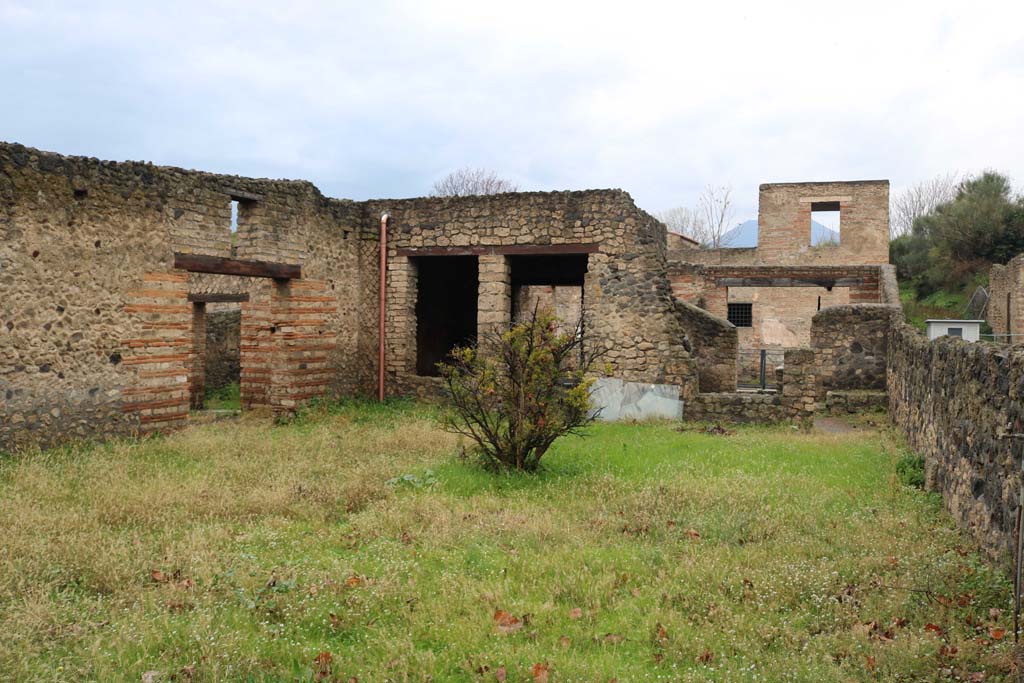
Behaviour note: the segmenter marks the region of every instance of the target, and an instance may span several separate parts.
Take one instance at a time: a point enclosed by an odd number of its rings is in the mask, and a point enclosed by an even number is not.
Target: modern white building
[[[959,337],[968,342],[975,342],[979,340],[981,324],[985,321],[978,320],[935,319],[927,319],[926,324],[927,339],[932,340],[944,336]]]

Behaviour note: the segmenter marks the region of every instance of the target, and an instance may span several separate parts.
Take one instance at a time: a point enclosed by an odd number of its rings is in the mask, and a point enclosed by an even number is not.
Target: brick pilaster
[[[125,315],[135,317],[139,334],[137,338],[122,340],[127,350],[122,362],[135,373],[131,383],[123,392],[124,400],[122,411],[138,417],[140,433],[182,426],[188,422],[190,392],[188,378],[193,359],[192,342],[192,311],[187,301],[187,275],[176,273],[151,273],[143,276],[141,286],[126,293]]]

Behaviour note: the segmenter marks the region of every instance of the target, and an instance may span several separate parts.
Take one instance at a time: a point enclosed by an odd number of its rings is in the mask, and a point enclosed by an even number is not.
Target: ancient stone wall
[[[684,419],[693,421],[755,423],[763,424],[789,422],[808,430],[812,426],[816,407],[815,366],[813,352],[807,349],[797,349],[785,351],[785,367],[782,374],[781,391],[776,393],[733,392],[727,393],[700,393],[684,404]]]
[[[696,361],[699,375],[699,392],[731,392],[736,390],[737,382],[737,363],[738,343],[737,328],[726,320],[715,316],[697,306],[677,300],[674,305],[681,326],[685,332],[691,351]]]
[[[997,337],[998,341],[1014,344],[1024,343],[1024,253],[1014,258],[1004,265],[992,265],[989,272],[989,299],[986,311],[986,319],[995,335],[1008,335],[1001,338]]]
[[[816,357],[817,394],[820,401],[824,401],[827,392],[835,390],[884,390],[886,383],[886,370],[889,331],[898,309],[888,304],[859,304],[824,308],[813,316],[811,327],[811,345]]]
[[[481,332],[511,323],[512,255],[545,252],[586,254],[587,265],[582,298],[586,342],[604,348],[614,376],[624,380],[681,385],[684,397],[697,392],[697,368],[686,347],[686,335],[675,313],[666,271],[666,232],[664,226],[634,205],[628,194],[619,190],[575,192],[523,193],[461,198],[428,198],[369,202],[369,215],[389,214],[386,388],[390,394],[427,396],[438,391],[438,378],[416,375],[416,300],[419,281],[417,259],[462,254],[478,258],[478,321]]]
[[[0,144],[0,284],[5,294],[0,323],[0,450],[28,443],[48,444],[71,437],[89,437],[175,427],[188,422],[189,378],[194,364],[193,307],[187,296],[216,286],[215,281],[174,268],[174,253],[300,264],[303,277],[294,297],[275,302],[273,281],[247,278],[253,296],[243,307],[243,352],[288,345],[286,374],[277,379],[295,387],[277,407],[288,410],[305,395],[366,389],[369,361],[358,353],[360,299],[366,295],[359,272],[364,206],[326,199],[309,183],[247,179],[130,162],[117,163],[46,153],[16,145]],[[231,200],[239,201],[237,233],[231,231]],[[261,347],[253,336],[274,340]]]
[[[1010,435],[1024,433],[1024,350],[981,342],[971,343],[945,336],[931,342],[900,319],[893,327],[889,344],[888,383],[890,417],[905,435],[910,446],[925,458],[926,488],[941,492],[946,509],[994,556],[1008,557],[1012,552],[1021,474],[1022,441]]]

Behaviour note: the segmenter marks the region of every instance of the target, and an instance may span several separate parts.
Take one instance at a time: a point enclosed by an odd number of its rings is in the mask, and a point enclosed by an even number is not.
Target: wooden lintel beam
[[[419,256],[497,255],[550,255],[583,254],[597,253],[600,245],[592,243],[587,244],[575,243],[576,244],[518,245],[489,246],[433,247],[420,247],[400,248],[396,250],[397,255],[410,257]]]
[[[864,284],[864,279],[852,277],[836,278],[805,278],[783,277],[724,277],[716,279],[716,285],[730,287],[821,287],[825,288],[842,287],[856,287]]]
[[[222,189],[226,194],[230,195],[234,200],[263,201],[264,196],[256,193],[249,192],[235,188],[226,187]]]
[[[248,302],[250,297],[248,293],[235,294],[213,293],[190,293],[187,298],[189,302],[206,303],[237,303]]]
[[[301,265],[257,261],[252,261],[203,255],[174,253],[174,267],[191,272],[269,278],[281,280],[296,279],[301,277]]]

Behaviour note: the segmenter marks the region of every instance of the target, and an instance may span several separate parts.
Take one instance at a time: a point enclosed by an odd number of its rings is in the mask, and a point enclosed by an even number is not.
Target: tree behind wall
[[[442,196],[459,197],[479,195],[488,195],[518,191],[518,186],[510,181],[499,177],[492,171],[486,169],[465,167],[452,172],[434,183],[431,194],[433,196]]]
[[[683,206],[673,208],[659,213],[656,217],[663,222],[670,231],[682,234],[700,243],[703,247],[711,249],[727,247],[731,241],[730,232],[734,226],[733,222],[735,211],[732,199],[732,188],[727,185],[719,186],[707,185],[701,193],[695,209]]]
[[[957,290],[974,278],[984,273],[991,264],[1005,262],[1024,251],[1024,197],[1014,196],[1008,178],[998,173],[989,171],[978,176],[967,178],[959,184],[954,197],[915,219],[910,233],[893,240],[890,246],[891,258],[901,279],[914,281],[919,295],[926,295],[939,289]]]
[[[958,185],[962,182],[958,173],[947,173],[918,183],[900,192],[891,202],[891,235],[894,239],[911,233],[915,220],[930,213],[939,205],[950,202],[956,197]]]

